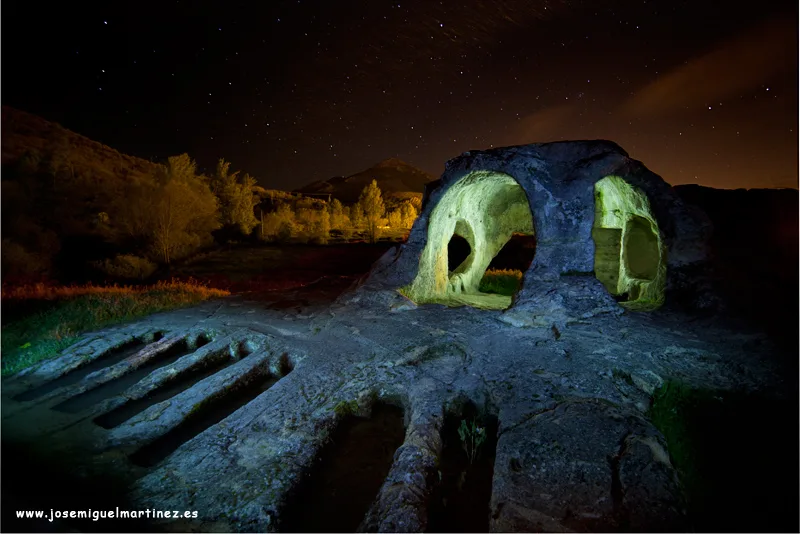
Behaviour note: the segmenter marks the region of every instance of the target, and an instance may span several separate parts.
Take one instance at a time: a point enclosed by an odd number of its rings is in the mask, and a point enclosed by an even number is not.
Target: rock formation
[[[61,354],[2,381],[3,450],[13,439],[15,460],[3,473],[14,494],[7,509],[107,509],[196,511],[194,517],[158,517],[145,523],[115,522],[113,528],[132,530],[279,532],[340,531],[398,532],[459,531],[465,515],[474,530],[496,532],[700,531],[752,526],[754,530],[797,531],[797,457],[792,424],[766,424],[749,447],[732,440],[713,454],[731,453],[731,493],[739,504],[767,497],[750,510],[726,500],[708,523],[696,525],[675,450],[650,413],[655,399],[669,384],[712,393],[715,405],[724,405],[718,392],[769,392],[771,408],[755,410],[760,416],[797,420],[796,345],[784,350],[762,334],[727,324],[715,315],[620,313],[624,307],[652,309],[692,282],[694,272],[706,264],[709,220],[679,199],[672,188],[612,143],[601,141],[533,145],[466,154],[449,162],[442,178],[427,190],[423,211],[407,243],[381,257],[363,283],[333,304],[310,314],[274,309],[239,295],[85,334]],[[478,283],[491,259],[515,233],[537,237],[537,250],[520,292],[511,300],[481,294]],[[98,525],[62,520],[54,524],[20,523],[20,530],[90,530]],[[471,248],[461,265],[448,266],[448,241],[459,234]],[[487,440],[476,456],[461,433],[468,423]],[[737,436],[747,433],[748,416],[733,412]],[[41,476],[48,476],[48,492],[41,492]],[[416,307],[401,292],[418,302],[440,303]],[[511,325],[541,325],[549,328],[516,328]]]
[[[623,308],[652,309],[664,304],[671,276],[706,260],[706,246],[711,226],[703,212],[684,203],[667,183],[611,141],[580,141],[538,144],[469,152],[449,161],[441,178],[427,189],[422,212],[412,230],[408,242],[382,259],[364,285],[365,291],[399,291],[416,303],[431,302],[506,310],[503,319],[517,325],[559,326],[600,313],[620,313]],[[535,235],[537,244],[534,260],[525,274],[523,287],[514,299],[478,292],[478,285],[489,263],[514,234]],[[454,234],[468,241],[472,253],[453,271],[448,270],[447,245]]]

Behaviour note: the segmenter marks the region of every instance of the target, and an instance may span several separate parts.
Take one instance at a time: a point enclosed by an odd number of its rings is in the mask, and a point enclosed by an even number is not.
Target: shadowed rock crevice
[[[168,366],[174,363],[182,357],[190,354],[210,341],[207,336],[199,336],[193,344],[184,339],[152,357],[135,369],[78,395],[72,397],[53,407],[53,410],[70,413],[77,413],[90,408],[107,399],[123,392],[138,382],[156,369]]]
[[[608,457],[608,461],[611,471],[612,476],[611,485],[611,495],[613,507],[612,515],[620,530],[627,531],[629,522],[625,508],[624,501],[624,490],[620,475],[620,463],[627,450],[627,440],[631,433],[626,433],[621,440],[618,452]]]
[[[283,532],[354,532],[358,530],[390,470],[395,452],[402,443],[405,436],[404,410],[392,405],[380,403],[373,406],[369,417],[360,417],[348,412],[319,452],[314,464],[289,496],[280,514],[279,530]]]
[[[145,342],[139,339],[133,339],[116,348],[110,350],[85,364],[78,367],[51,381],[14,397],[14,400],[23,401],[34,400],[60,388],[75,384],[90,374],[101,369],[111,366],[134,354],[145,346]],[[159,332],[152,341],[157,341],[163,337]]]
[[[229,352],[221,352],[217,357],[202,361],[200,365],[195,365],[149,393],[142,398],[129,400],[120,406],[95,418],[94,422],[99,426],[108,429],[114,428],[139,413],[156,404],[169,399],[182,392],[204,379],[226,369],[251,353],[246,343],[241,343],[234,355]],[[283,376],[291,369],[288,369],[279,376]]]
[[[489,532],[490,502],[498,426],[497,418],[487,414],[480,414],[474,404],[468,403],[460,409],[446,415],[442,432],[443,447],[439,465],[439,481],[431,494],[427,532]],[[473,445],[474,427],[483,438],[482,443],[475,449]],[[461,427],[464,438],[458,432]]]
[[[152,467],[174,452],[180,446],[212,426],[218,423],[251,401],[277,383],[282,377],[271,373],[268,367],[262,366],[254,372],[239,378],[233,385],[220,395],[202,400],[182,422],[162,436],[142,447],[131,455],[130,459],[133,463],[142,467]]]

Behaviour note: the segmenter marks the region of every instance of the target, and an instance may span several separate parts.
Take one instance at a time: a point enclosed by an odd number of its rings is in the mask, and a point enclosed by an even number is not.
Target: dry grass
[[[193,305],[205,300],[230,295],[228,291],[211,288],[192,280],[163,282],[150,286],[135,287],[127,286],[52,286],[37,284],[2,288],[2,294],[4,313],[13,313],[19,309],[30,308],[37,309],[38,304],[50,305],[46,307],[38,306],[42,311],[22,317],[3,326],[0,341],[2,356],[0,363],[3,375],[12,374],[43,360],[54,356],[77,340],[79,335],[85,332],[155,313]]]
[[[219,289],[210,288],[196,281],[190,280],[172,280],[167,282],[163,281],[151,286],[95,286],[91,284],[76,286],[54,286],[42,283],[8,287],[4,285],[2,289],[2,300],[9,300],[17,299],[24,300],[32,299],[43,300],[59,300],[91,295],[144,295],[156,292],[168,292],[177,297],[188,297],[192,299],[199,295],[205,299],[226,296],[230,293]]]

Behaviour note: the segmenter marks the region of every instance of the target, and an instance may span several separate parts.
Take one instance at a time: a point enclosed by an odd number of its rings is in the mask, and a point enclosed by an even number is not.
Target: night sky
[[[467,150],[564,139],[610,138],[671,184],[696,183],[717,187],[798,187],[798,26],[796,1],[722,2],[717,0],[627,1],[490,0],[476,2],[311,0],[206,3],[186,0],[157,2],[49,3],[16,0],[2,3],[2,102],[46,118],[131,155],[159,159],[186,151],[206,168],[222,157],[257,177],[263,186],[290,189],[318,179],[358,172],[387,157],[398,157],[438,176],[446,160]]]

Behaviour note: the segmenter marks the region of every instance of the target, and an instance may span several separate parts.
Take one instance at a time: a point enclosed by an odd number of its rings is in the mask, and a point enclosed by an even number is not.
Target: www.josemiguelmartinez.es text
[[[45,519],[52,523],[55,519],[90,519],[97,522],[101,519],[195,519],[199,516],[197,511],[182,511],[149,509],[145,510],[120,510],[118,507],[114,510],[59,510],[51,509],[50,511],[32,510],[16,511],[17,518],[22,519]]]

